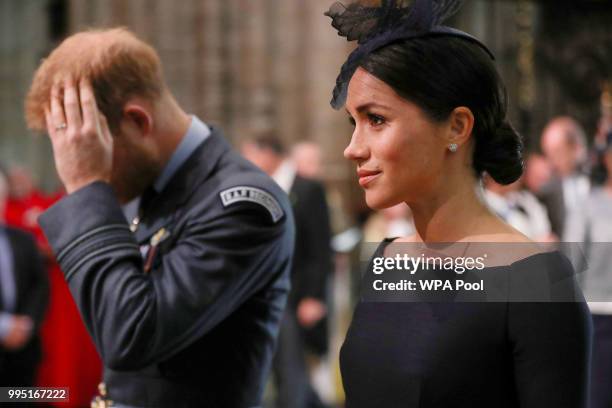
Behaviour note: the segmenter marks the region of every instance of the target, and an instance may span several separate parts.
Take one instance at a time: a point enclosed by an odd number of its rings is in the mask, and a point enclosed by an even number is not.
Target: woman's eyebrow
[[[357,106],[356,111],[360,113],[367,110],[371,108],[377,108],[385,110],[390,110],[390,108],[385,105],[380,104],[375,102],[370,102]]]

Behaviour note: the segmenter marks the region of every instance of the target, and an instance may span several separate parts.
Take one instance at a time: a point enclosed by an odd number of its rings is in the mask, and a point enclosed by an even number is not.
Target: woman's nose
[[[356,130],[352,136],[349,145],[345,148],[344,153],[344,158],[355,161],[362,161],[367,159],[368,151],[367,147],[363,141],[359,136]]]

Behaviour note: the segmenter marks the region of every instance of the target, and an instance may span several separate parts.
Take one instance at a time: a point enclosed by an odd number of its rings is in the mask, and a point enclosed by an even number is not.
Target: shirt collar
[[[195,116],[192,116],[191,124],[189,128],[178,146],[175,150],[162,172],[153,185],[154,190],[159,193],[164,189],[174,174],[197,148],[202,143],[210,136],[211,132],[210,128],[203,122]]]
[[[292,161],[287,159],[282,162],[277,169],[271,176],[276,183],[288,194],[293,184],[295,180],[296,174],[296,168]]]

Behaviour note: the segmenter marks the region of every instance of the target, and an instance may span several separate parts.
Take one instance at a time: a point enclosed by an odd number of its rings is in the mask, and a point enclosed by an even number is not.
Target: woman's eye
[[[379,126],[385,123],[385,119],[381,116],[374,114],[368,114],[368,119],[371,125],[374,126]]]
[[[354,127],[356,126],[356,122],[354,118],[350,116],[348,118],[349,123]]]

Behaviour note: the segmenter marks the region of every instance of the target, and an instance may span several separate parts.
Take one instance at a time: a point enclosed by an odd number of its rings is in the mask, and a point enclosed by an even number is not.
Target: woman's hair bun
[[[523,142],[521,137],[508,121],[504,120],[501,124],[490,137],[482,137],[475,145],[475,150],[473,159],[475,168],[478,173],[487,172],[497,183],[505,185],[513,183],[521,177],[524,168],[523,161]]]

